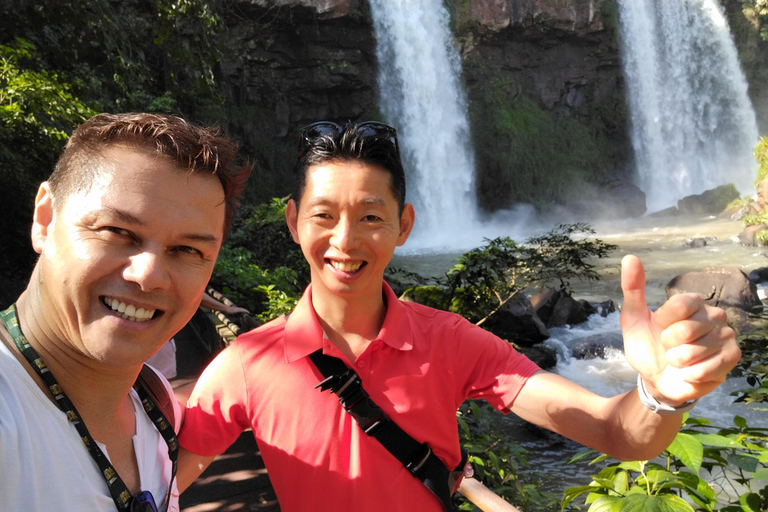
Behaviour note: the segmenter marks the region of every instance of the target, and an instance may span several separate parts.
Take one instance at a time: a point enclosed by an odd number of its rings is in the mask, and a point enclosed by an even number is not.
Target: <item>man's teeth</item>
[[[138,308],[131,304],[127,304],[114,298],[104,297],[104,303],[123,318],[131,321],[142,322],[149,320],[154,316],[156,309],[151,309]]]
[[[333,260],[331,260],[332,266],[337,269],[346,272],[353,272],[357,270],[361,267],[363,262],[350,263]]]

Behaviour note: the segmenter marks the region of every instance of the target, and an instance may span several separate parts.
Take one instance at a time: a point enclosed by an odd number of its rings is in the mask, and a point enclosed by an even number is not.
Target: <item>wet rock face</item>
[[[228,29],[224,44],[226,50],[219,65],[225,96],[233,109],[225,115],[232,126],[248,142],[259,148],[269,144],[263,138],[284,138],[305,124],[322,119],[356,119],[375,109],[377,100],[375,38],[366,2],[357,0],[238,0],[226,24]]]

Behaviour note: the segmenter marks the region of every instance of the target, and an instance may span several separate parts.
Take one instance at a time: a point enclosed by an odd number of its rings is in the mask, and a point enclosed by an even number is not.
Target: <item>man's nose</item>
[[[331,245],[340,250],[341,251],[345,251],[353,247],[356,236],[356,231],[351,221],[346,218],[341,218],[334,227],[331,239]]]
[[[130,257],[130,262],[124,272],[124,278],[128,281],[137,283],[140,287],[142,291],[150,291],[167,287],[170,283],[170,275],[166,266],[164,255],[161,252],[152,250],[145,250]]]

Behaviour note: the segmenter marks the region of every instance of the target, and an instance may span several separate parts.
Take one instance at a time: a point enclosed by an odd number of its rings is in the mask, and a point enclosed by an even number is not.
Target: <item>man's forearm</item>
[[[521,391],[511,410],[527,421],[561,434],[579,443],[612,456],[620,460],[645,460],[655,457],[665,449],[674,438],[681,424],[681,416],[662,416],[654,413],[641,403],[637,389],[609,398],[601,397],[555,374],[542,371],[532,376]]]

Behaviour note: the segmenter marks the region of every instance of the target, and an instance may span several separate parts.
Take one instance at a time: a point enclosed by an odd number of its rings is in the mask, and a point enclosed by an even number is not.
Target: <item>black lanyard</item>
[[[43,380],[60,408],[77,430],[85,446],[104,477],[114,502],[119,511],[129,511],[132,495],[103,452],[88,431],[81,417],[48,368],[34,349],[27,341],[21,330],[14,304],[4,311],[0,312],[0,317],[4,322],[16,345],[36,372]],[[171,490],[176,473],[179,444],[174,430],[144,387],[137,381],[134,385],[145,410],[168,445],[169,457],[172,463],[172,473],[166,497],[166,507],[170,501]]]

